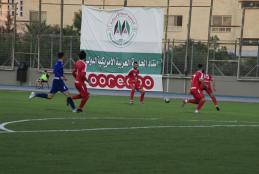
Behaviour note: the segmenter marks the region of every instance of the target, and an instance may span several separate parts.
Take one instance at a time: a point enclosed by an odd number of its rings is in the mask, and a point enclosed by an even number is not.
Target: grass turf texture
[[[158,128],[154,129],[112,130],[72,132],[14,133],[0,133],[0,174],[55,174],[59,173],[66,174],[83,174],[88,173],[92,174],[103,173],[136,174],[170,173],[179,174],[255,174],[259,174],[259,127],[228,127],[202,128],[185,127],[181,128]],[[54,118],[71,118],[62,120],[54,120],[32,121],[7,125],[7,128],[18,131],[25,130],[47,130],[101,128],[114,128],[138,126],[177,125],[224,125],[252,124],[241,121],[259,122],[259,115],[258,104],[224,102],[219,104],[223,107],[221,112],[217,112],[209,101],[207,103],[199,115],[193,113],[195,106],[187,105],[182,109],[180,100],[173,100],[168,104],[164,103],[163,99],[146,99],[144,106],[137,103],[132,106],[128,104],[128,97],[91,96],[85,112],[79,114],[71,113],[65,105],[65,98],[58,94],[52,101],[37,99],[33,99],[30,103],[27,99],[29,92],[20,92],[0,91],[0,123],[11,121],[27,119]],[[216,120],[214,121],[187,121],[189,120]],[[222,121],[238,120],[235,122],[223,122]]]

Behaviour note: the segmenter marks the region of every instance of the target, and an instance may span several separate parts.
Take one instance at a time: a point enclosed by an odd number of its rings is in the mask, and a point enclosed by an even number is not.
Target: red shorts
[[[132,90],[133,88],[138,91],[141,89],[142,89],[142,88],[139,83],[133,82],[134,83],[130,83],[130,86]]]
[[[89,95],[88,91],[87,90],[86,84],[81,82],[79,83],[75,83],[75,86],[76,88],[79,92],[82,97],[85,97]]]
[[[191,89],[190,94],[191,92],[191,95],[195,98],[193,99],[200,100],[205,97],[204,96],[204,95],[201,90],[197,89]]]

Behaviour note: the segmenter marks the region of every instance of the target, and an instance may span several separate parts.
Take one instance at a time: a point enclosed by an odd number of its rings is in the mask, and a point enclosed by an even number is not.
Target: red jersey
[[[196,89],[200,89],[201,87],[201,80],[205,79],[204,78],[204,73],[203,75],[202,71],[198,70],[200,71],[197,71],[193,74],[191,82],[191,87]]]
[[[134,68],[130,70],[128,74],[129,80],[130,83],[134,83],[138,82],[139,72],[139,70],[138,69],[134,69]]]
[[[204,74],[204,82],[207,87],[207,88],[211,88],[211,81],[213,81],[213,79],[211,75],[210,74],[206,74],[205,76]]]
[[[83,60],[77,60],[74,66],[73,72],[72,73],[75,78],[77,84],[78,83],[84,83],[84,82],[86,79],[86,62]]]

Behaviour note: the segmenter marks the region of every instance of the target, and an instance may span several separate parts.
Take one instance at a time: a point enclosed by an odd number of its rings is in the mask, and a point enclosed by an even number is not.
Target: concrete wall
[[[238,81],[237,82],[236,77],[223,77],[217,76],[219,77],[214,77],[216,84],[216,90],[218,90],[214,93],[217,95],[238,96],[244,96],[259,97],[259,82],[252,82]],[[13,85],[34,86],[35,82],[38,78],[40,74],[37,69],[30,69],[28,70],[27,79],[28,83],[20,84],[21,83],[16,81],[16,71],[4,71],[0,70],[0,85]],[[190,79],[182,79],[170,77],[164,77],[163,80],[164,91],[166,92],[181,93],[185,93],[185,87],[188,90],[190,86]],[[69,87],[74,87],[74,82],[73,78],[71,74],[66,74],[67,79],[68,79],[66,83]],[[53,76],[54,75],[51,75],[50,82],[51,83]]]
[[[259,97],[259,82],[251,81],[239,81],[235,78],[237,77],[221,76],[216,76],[218,77],[214,77],[214,78],[216,85],[216,90],[215,94],[217,95],[232,96],[244,96],[255,97]],[[164,91],[172,92],[177,93],[184,93],[185,91],[185,85],[187,90],[188,91],[190,87],[190,79],[185,79],[187,80],[177,78],[169,77],[164,77],[163,80]]]

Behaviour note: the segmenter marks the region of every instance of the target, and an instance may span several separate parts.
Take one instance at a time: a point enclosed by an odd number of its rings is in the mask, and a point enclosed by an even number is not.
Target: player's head
[[[58,59],[64,59],[64,52],[59,52],[58,55]]]
[[[136,60],[133,64],[133,68],[136,69],[138,68],[138,62]]]
[[[198,66],[197,66],[199,70],[202,70],[203,66],[202,64],[198,64]]]
[[[45,70],[44,69],[44,73],[47,73],[49,71]]]
[[[80,60],[85,60],[86,59],[86,55],[85,51],[80,51],[79,55],[78,55]]]

